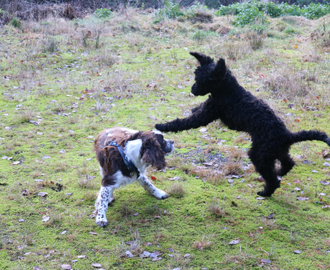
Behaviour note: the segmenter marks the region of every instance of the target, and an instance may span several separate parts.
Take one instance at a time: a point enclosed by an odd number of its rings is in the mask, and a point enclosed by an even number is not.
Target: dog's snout
[[[166,140],[166,147],[165,152],[168,153],[172,151],[174,147],[174,141],[172,140]]]

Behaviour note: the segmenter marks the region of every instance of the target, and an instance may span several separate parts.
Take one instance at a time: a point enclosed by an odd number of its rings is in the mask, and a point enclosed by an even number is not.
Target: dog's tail
[[[330,145],[330,139],[325,132],[323,132],[315,130],[305,131],[307,130],[303,130],[298,132],[292,133],[292,143],[294,143],[309,140],[317,140],[325,142],[329,147]]]

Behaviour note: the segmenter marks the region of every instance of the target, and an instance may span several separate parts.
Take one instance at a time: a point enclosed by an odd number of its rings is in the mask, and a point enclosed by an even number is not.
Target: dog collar
[[[136,173],[138,178],[140,175],[140,174],[138,170],[131,160],[128,159],[123,150],[121,146],[120,146],[114,141],[112,141],[107,144],[107,145],[112,146],[118,147],[117,148],[122,157],[124,162],[131,174],[132,176],[132,173]]]

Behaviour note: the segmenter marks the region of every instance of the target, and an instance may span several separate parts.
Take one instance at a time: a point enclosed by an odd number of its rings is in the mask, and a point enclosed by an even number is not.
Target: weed
[[[81,188],[90,190],[91,189],[95,189],[99,186],[98,185],[97,183],[93,181],[94,177],[87,174],[85,175],[81,175],[80,171],[78,174],[82,176],[80,176],[78,182],[78,186]]]
[[[247,33],[247,37],[250,45],[253,50],[257,50],[263,47],[265,37],[264,36],[260,31],[252,31]]]
[[[195,40],[199,43],[200,43],[205,39],[207,35],[205,31],[199,30],[198,31],[197,30],[193,36],[193,40]]]
[[[95,10],[95,12],[93,14],[95,17],[105,19],[105,18],[109,18],[112,14],[111,10],[110,10],[106,8],[102,8],[104,9],[99,9]]]
[[[48,39],[44,41],[42,46],[42,50],[44,53],[48,52],[53,53],[59,50],[58,47],[59,42],[58,42],[53,38],[48,38]]]
[[[98,30],[97,33],[96,41],[95,42],[95,49],[99,49],[101,46],[100,42],[101,30]]]
[[[225,175],[241,175],[243,172],[242,165],[241,161],[236,161],[238,162],[232,161],[230,161],[223,166],[223,170]]]
[[[88,191],[84,193],[84,197],[83,195],[84,200],[88,201],[93,202],[96,200],[97,196],[96,192]],[[93,189],[95,189],[95,186],[93,186]]]
[[[158,23],[166,19],[174,19],[184,15],[184,14],[181,10],[180,5],[179,3],[175,3],[171,1],[166,0],[165,2],[164,0],[164,7],[158,10],[155,14],[155,18],[154,23]]]
[[[123,203],[120,208],[118,213],[119,213],[121,217],[127,218],[133,214],[135,212],[133,208],[129,205],[125,203]]]
[[[226,213],[225,207],[220,204],[219,200],[217,200],[213,199],[210,203],[208,207],[209,212],[213,215],[221,217],[223,217],[227,214]]]
[[[172,196],[176,198],[182,198],[184,196],[185,192],[182,184],[180,183],[175,183],[171,185],[168,189],[168,193]]]
[[[161,213],[161,209],[159,207],[158,203],[154,204],[153,204],[146,207],[145,210],[144,210],[147,215],[160,215]]]
[[[26,109],[28,110],[21,111],[19,118],[19,123],[25,123],[29,122],[34,119],[35,114],[33,110],[32,110]]]
[[[84,47],[88,47],[89,45],[88,39],[89,40],[91,36],[91,31],[87,30],[86,31],[82,31],[82,42]]]
[[[22,23],[19,19],[15,18],[14,18],[8,23],[11,25],[15,27],[16,28],[21,28],[22,27]]]
[[[201,250],[203,250],[211,248],[212,244],[212,242],[208,239],[211,237],[206,237],[204,234],[201,239],[197,240],[193,243],[193,248]]]

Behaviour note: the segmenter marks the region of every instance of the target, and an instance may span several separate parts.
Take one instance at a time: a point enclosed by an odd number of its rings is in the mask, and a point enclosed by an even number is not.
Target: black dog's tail
[[[325,132],[323,132],[315,130],[312,130],[308,131],[305,130],[294,133],[292,133],[292,143],[294,143],[309,140],[317,140],[322,141],[328,144],[329,147],[330,145],[330,139]]]

